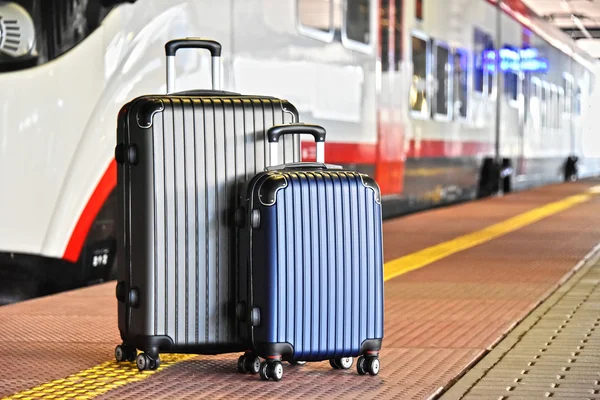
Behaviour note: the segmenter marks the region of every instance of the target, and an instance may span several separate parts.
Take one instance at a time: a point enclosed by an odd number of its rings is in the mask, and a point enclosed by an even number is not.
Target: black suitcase
[[[118,324],[123,343],[114,349],[117,361],[135,360],[139,369],[156,369],[160,363],[159,352],[205,354],[244,351],[244,346],[240,343],[235,313],[237,290],[235,275],[237,237],[232,225],[240,184],[265,167],[265,161],[270,154],[264,134],[273,125],[298,121],[298,115],[294,106],[285,100],[262,96],[246,96],[234,93],[213,90],[142,96],[124,105],[119,113],[116,145],[118,210],[117,271]],[[167,91],[171,93],[174,86],[174,56],[178,48],[203,48],[211,51],[213,68],[213,89],[220,89],[220,44],[210,40],[188,38],[175,40],[166,44],[167,64]],[[300,158],[299,141],[289,140],[278,148],[278,154],[291,162]],[[143,350],[138,356],[136,349]]]
[[[382,345],[384,318],[382,218],[379,185],[367,175],[323,163],[325,130],[317,125],[289,124],[271,128],[267,134],[272,146],[277,146],[281,135],[302,133],[313,134],[317,143],[317,163],[294,163],[270,167],[249,180],[236,221],[242,229],[239,260],[240,298],[238,313],[245,337],[252,351],[241,356],[238,362],[239,372],[255,371],[258,363],[261,379],[281,380],[283,373],[282,360],[297,362],[329,360],[332,368],[349,369],[357,356],[357,373],[376,375],[379,371],[378,355]],[[258,356],[268,359],[261,365]]]

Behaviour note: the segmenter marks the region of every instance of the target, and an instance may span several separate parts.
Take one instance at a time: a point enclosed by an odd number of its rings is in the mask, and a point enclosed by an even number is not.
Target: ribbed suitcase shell
[[[259,173],[248,185],[249,219],[258,210],[260,214],[260,226],[254,230],[249,222],[246,231],[249,246],[242,247],[240,276],[243,281],[240,286],[251,292],[243,295],[251,309],[259,310],[260,322],[249,331],[258,354],[306,361],[355,356],[380,349],[383,336],[383,263],[380,189],[370,177],[353,171],[283,171]]]
[[[163,352],[215,353],[242,350],[235,317],[237,293],[235,274],[237,239],[232,226],[240,184],[263,169],[269,153],[263,134],[273,125],[298,121],[297,112],[290,103],[275,98],[228,95],[208,96],[205,90],[200,97],[186,94],[162,96],[143,96],[124,106],[119,118],[118,143],[125,144],[124,158],[131,147],[136,149],[137,164],[126,163],[118,165],[119,221],[126,222],[118,231],[123,235],[118,241],[118,269],[119,327],[123,341],[142,349],[159,349]],[[289,140],[280,147],[280,156],[290,161],[299,159],[299,141]]]

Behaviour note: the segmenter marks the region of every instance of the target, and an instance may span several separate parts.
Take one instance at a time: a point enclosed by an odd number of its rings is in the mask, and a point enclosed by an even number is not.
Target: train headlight
[[[35,52],[35,29],[34,22],[28,11],[17,3],[0,1],[0,53],[8,55],[14,58],[30,55]]]

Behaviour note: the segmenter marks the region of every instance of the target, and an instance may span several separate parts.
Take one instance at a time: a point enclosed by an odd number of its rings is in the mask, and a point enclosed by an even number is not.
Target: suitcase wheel
[[[364,375],[368,373],[373,376],[375,376],[379,373],[380,367],[380,362],[377,356],[359,356],[357,363],[357,371],[359,375]]]
[[[333,358],[328,361],[330,361],[330,365],[335,369],[341,369],[346,370],[351,368],[353,364],[353,358],[351,357],[336,357],[338,358]]]
[[[294,361],[289,361],[289,364],[293,366],[302,366],[306,364],[308,362],[306,361],[300,361],[292,360]]]
[[[243,373],[249,373],[254,374],[259,373],[261,364],[259,357],[255,356],[251,354],[245,354],[239,357],[237,367],[238,365],[238,372]]]
[[[266,381],[270,379],[274,381],[278,381],[282,379],[283,375],[283,364],[279,361],[264,361],[260,366],[260,376],[262,380]]]
[[[150,357],[147,353],[139,353],[136,358],[136,364],[139,370],[139,371],[150,370],[157,370],[160,365],[160,357],[158,356],[155,358]]]
[[[130,361],[135,361],[137,353],[136,347],[126,344],[116,345],[115,352],[115,358],[117,362]]]

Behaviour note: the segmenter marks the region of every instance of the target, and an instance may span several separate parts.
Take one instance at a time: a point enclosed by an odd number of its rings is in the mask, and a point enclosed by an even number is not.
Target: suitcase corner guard
[[[265,206],[271,206],[275,204],[276,195],[279,190],[284,188],[288,186],[287,180],[284,175],[277,173],[270,173],[260,184],[258,192],[258,196],[261,204]]]
[[[373,190],[374,192],[375,197],[375,201],[379,204],[381,204],[381,195],[380,188],[375,179],[365,174],[359,174],[360,177],[364,186]]]
[[[139,107],[137,111],[136,117],[139,128],[146,129],[152,127],[153,119],[155,114],[164,110],[164,105],[161,99],[146,99]]]

